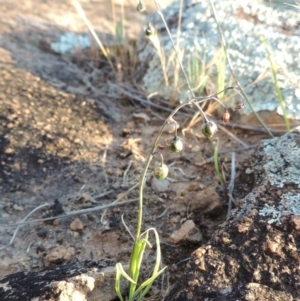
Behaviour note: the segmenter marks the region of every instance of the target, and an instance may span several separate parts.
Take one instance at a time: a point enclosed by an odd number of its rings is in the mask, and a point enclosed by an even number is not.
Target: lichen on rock
[[[299,162],[300,154],[300,127],[297,127],[292,134],[288,134],[280,138],[274,138],[264,142],[264,151],[266,158],[266,162],[263,167],[266,173],[266,177],[271,185],[282,189],[286,184],[290,185],[294,185],[300,189],[300,160]],[[277,206],[267,204],[258,212],[262,216],[267,216],[271,217],[267,223],[271,224],[278,222],[279,224],[282,213],[300,215],[300,194],[299,190],[294,192],[288,191],[280,196],[281,200]],[[293,135],[294,139],[291,139]]]
[[[279,106],[269,60],[263,44],[260,39],[260,35],[264,36],[271,51],[273,61],[276,62],[278,82],[285,100],[287,113],[300,120],[299,107],[299,100],[300,91],[298,83],[300,79],[298,67],[300,63],[299,53],[300,49],[299,39],[300,29],[298,25],[300,13],[290,6],[277,3],[270,5],[269,1],[259,1],[246,0],[242,1],[226,0],[214,0],[220,24],[225,36],[229,53],[235,74],[246,91],[255,111],[276,111],[282,115],[281,107]],[[172,36],[181,54],[183,54],[182,62],[187,72],[191,65],[198,64],[200,71],[203,61],[207,68],[206,73],[215,83],[218,71],[216,66],[219,62],[221,43],[219,34],[209,1],[190,0],[183,3],[182,21],[179,35],[177,34],[178,24],[179,0],[162,11],[164,15]],[[183,102],[192,97],[189,93],[178,64],[173,47],[160,18],[156,13],[147,18],[158,30],[164,57],[166,58],[165,67],[169,80],[169,87],[165,83],[160,59],[150,42],[145,44],[145,38],[141,37],[138,43],[140,61],[146,63],[147,67],[142,79],[143,85],[149,93],[157,92],[169,99],[175,91],[179,100]],[[247,104],[241,114],[252,113],[250,108]],[[227,79],[231,74],[227,65],[225,73]],[[178,80],[174,74],[178,74]]]

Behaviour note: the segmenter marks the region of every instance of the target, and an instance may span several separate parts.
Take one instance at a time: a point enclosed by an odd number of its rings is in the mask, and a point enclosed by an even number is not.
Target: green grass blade
[[[141,284],[137,290],[136,289],[135,296],[137,296],[141,291],[141,294],[138,299],[139,301],[142,295],[143,296],[147,294],[147,293],[150,289],[154,281],[166,268],[166,267],[162,269],[159,272],[159,269],[161,261],[161,252],[159,236],[155,228],[151,228],[146,231],[147,233],[151,231],[153,231],[155,235],[156,245],[156,259],[155,263],[151,277]]]
[[[116,265],[117,273],[119,273],[121,275],[130,282],[134,284],[136,284],[136,282],[127,274],[123,268],[122,264],[121,263],[117,263]]]
[[[120,284],[121,280],[121,270],[117,268],[118,264],[117,263],[116,268],[116,273],[115,286],[115,290],[117,295],[121,301],[125,301],[124,300],[121,293],[121,288]]]
[[[135,301],[139,301],[143,299],[143,298],[148,292],[152,286],[154,281],[158,277],[164,272],[167,267],[165,267],[162,269],[153,276],[144,282],[139,288],[140,289],[136,291],[136,296],[140,293],[137,300]]]
[[[271,66],[273,78],[275,85],[275,87],[279,104],[282,110],[283,115],[287,131],[290,131],[290,125],[289,120],[287,116],[286,108],[285,103],[279,84],[277,76],[277,72],[275,64],[272,58],[270,50],[266,40],[263,36],[260,36],[260,38],[264,46],[267,53],[267,56]]]
[[[137,283],[140,273],[143,256],[146,246],[148,242],[146,239],[142,239],[137,242],[136,243],[133,250],[131,259],[130,264],[130,274],[135,283]],[[129,300],[133,300],[135,293],[137,285],[133,283],[131,283],[129,293]]]
[[[217,79],[217,91],[224,91],[218,95],[220,96],[218,96],[220,100],[223,100],[224,98],[225,90],[224,92],[225,87],[226,73],[226,57],[225,53],[222,48],[222,50],[220,50],[220,55],[219,60],[217,63],[217,68],[218,72]]]

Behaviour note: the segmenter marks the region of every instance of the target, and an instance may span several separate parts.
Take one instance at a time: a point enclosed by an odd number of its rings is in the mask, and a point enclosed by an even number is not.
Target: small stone
[[[137,123],[139,124],[140,123],[146,123],[150,121],[150,117],[144,113],[134,113],[132,116],[133,120]]]
[[[57,219],[52,221],[54,222],[52,223],[54,226],[58,226],[59,224],[59,220]]]
[[[222,241],[224,244],[228,244],[231,243],[231,239],[230,239],[227,237],[222,237]]]
[[[48,233],[48,230],[46,228],[42,228],[37,231],[37,236],[43,239],[47,237]]]
[[[73,231],[82,232],[84,228],[84,226],[79,218],[75,218],[71,224],[70,225],[70,229]]]
[[[219,195],[215,190],[214,188],[210,187],[209,187],[202,190],[195,192],[191,191],[188,195],[188,201],[190,208],[191,212],[198,210],[202,212],[207,213],[222,207],[223,205],[221,199]]]
[[[202,190],[205,188],[205,185],[201,183],[199,185],[199,189]]]
[[[199,183],[193,182],[195,183],[191,183],[188,188],[189,191],[195,191],[199,188],[197,187],[198,185],[197,184]]]
[[[20,212],[24,211],[24,207],[20,206],[16,204],[14,204],[13,207],[13,209]]]
[[[86,203],[90,202],[92,197],[88,194],[87,193],[83,193],[80,197],[78,201],[80,203]]]
[[[186,241],[195,242],[200,242],[202,239],[203,238],[201,233],[192,220],[187,220],[181,227],[180,229],[172,233],[169,239],[170,242],[176,244]]]
[[[269,241],[271,240],[267,241],[266,250],[270,252],[271,253],[279,253],[279,244],[277,242],[273,241]]]
[[[294,230],[299,231],[300,231],[300,216],[292,216],[291,219]]]
[[[169,187],[169,181],[166,179],[164,179],[160,180],[155,177],[153,177],[151,182],[151,186],[154,191],[159,192],[164,192],[168,191]]]
[[[67,262],[71,260],[71,259],[75,254],[75,248],[71,247],[67,247],[61,246],[60,245],[52,248],[47,251],[47,255],[44,258],[44,263],[46,267],[53,263],[59,262],[59,263],[63,262]]]
[[[14,153],[14,149],[12,148],[8,148],[5,150],[5,154],[13,154]]]
[[[198,145],[196,145],[191,148],[191,152],[193,153],[197,153],[201,151],[201,146],[197,144]]]
[[[175,216],[171,218],[170,218],[169,222],[172,224],[178,224],[180,221],[180,215],[177,215]]]

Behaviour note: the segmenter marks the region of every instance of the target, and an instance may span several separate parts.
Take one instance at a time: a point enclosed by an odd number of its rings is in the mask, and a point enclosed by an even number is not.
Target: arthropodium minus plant
[[[201,131],[205,137],[212,138],[217,131],[217,125],[207,117],[200,104],[209,100],[214,100],[224,107],[225,111],[223,118],[224,123],[228,122],[230,117],[227,107],[218,99],[218,95],[228,90],[233,90],[240,95],[243,101],[236,106],[235,110],[241,109],[244,105],[244,100],[243,96],[236,87],[229,87],[220,91],[204,97],[195,97],[181,62],[174,43],[164,17],[157,4],[156,0],[153,0],[157,8],[157,12],[161,17],[165,26],[176,53],[179,64],[191,94],[191,99],[186,103],[181,104],[176,107],[166,119],[160,129],[152,145],[144,166],[139,186],[139,197],[137,223],[135,238],[130,260],[129,269],[128,273],[125,272],[120,262],[116,266],[117,271],[115,288],[117,294],[121,301],[124,301],[121,291],[120,281],[122,276],[129,281],[129,292],[128,301],[139,301],[145,296],[151,287],[155,279],[162,274],[165,269],[160,267],[161,263],[161,254],[159,237],[157,231],[153,228],[141,233],[143,214],[143,192],[146,180],[146,176],[151,162],[154,155],[159,154],[161,157],[161,162],[154,167],[154,174],[157,179],[165,179],[168,174],[168,168],[163,161],[163,155],[156,151],[159,141],[167,125],[171,123],[175,123],[175,136],[169,142],[169,149],[174,152],[180,152],[183,148],[183,143],[181,139],[177,134],[177,123],[174,118],[178,111],[184,107],[194,105],[203,118],[203,123],[201,127]],[[148,239],[150,231],[154,232],[156,244],[156,259],[151,276],[141,284],[138,285],[139,278],[144,252],[147,245],[151,245]],[[149,24],[145,32],[148,37],[156,32],[152,24]],[[142,7],[142,2],[140,1],[138,6]]]

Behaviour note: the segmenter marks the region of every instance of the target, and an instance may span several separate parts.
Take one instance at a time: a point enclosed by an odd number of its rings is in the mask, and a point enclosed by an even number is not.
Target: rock
[[[254,173],[254,185],[251,191],[240,201],[241,206],[232,211],[230,218],[219,227],[207,244],[194,251],[191,258],[187,264],[185,274],[165,298],[165,301],[177,301],[186,300],[201,301],[205,300],[214,301],[222,300],[227,301],[232,300],[247,301],[251,300],[270,301],[286,301],[299,300],[300,296],[299,240],[300,194],[299,160],[300,156],[300,126],[293,131],[279,138],[275,138],[261,142],[252,158],[250,158],[251,166],[244,165]],[[235,183],[240,183],[242,179],[238,178]],[[241,177],[246,171],[241,170]]]
[[[169,187],[169,181],[166,179],[160,180],[155,177],[153,177],[151,181],[151,186],[154,191],[159,192],[164,192],[168,191]]]
[[[5,154],[9,154],[10,155],[14,153],[16,151],[12,148],[6,148],[4,152]]]
[[[189,202],[189,209],[193,212],[205,213],[212,212],[224,206],[219,195],[215,190],[213,187],[207,187],[200,191],[195,192],[191,192],[187,195]]]
[[[71,247],[66,247],[58,245],[48,250],[45,257],[44,258],[44,262],[45,266],[48,266],[55,263],[69,262],[71,259],[75,254],[75,248]]]
[[[271,72],[270,63],[264,46],[260,39],[260,35],[265,37],[272,54],[272,59],[276,63],[279,85],[286,103],[287,113],[295,118],[300,119],[298,106],[299,102],[300,90],[299,86],[292,84],[299,82],[300,76],[298,71],[300,47],[298,41],[300,30],[298,25],[299,19],[299,12],[293,7],[278,3],[260,2],[249,0],[240,1],[228,0],[215,0],[214,2],[220,24],[224,34],[235,74],[243,87],[247,87],[245,91],[253,106],[255,111],[273,111],[282,114],[275,91],[275,86]],[[184,56],[183,62],[185,69],[192,64],[198,64],[204,57],[207,65],[215,59],[215,63],[211,64],[206,73],[212,81],[216,82],[217,67],[221,46],[220,38],[218,30],[209,1],[190,0],[183,3],[182,18],[179,41],[176,40],[178,27],[177,23],[180,1],[176,1],[162,11],[169,27],[173,38]],[[174,95],[174,82],[176,77],[169,76],[169,86],[165,85],[160,59],[151,42],[142,35],[137,44],[140,48],[139,53],[140,62],[144,62],[147,67],[143,77],[143,85],[149,93],[157,91],[167,99]],[[187,86],[180,72],[176,71],[177,64],[172,45],[160,17],[156,13],[149,16],[147,22],[151,22],[159,32],[162,50],[166,58],[173,58],[174,62],[167,62],[166,74],[171,75],[177,72],[180,77],[176,87]],[[182,102],[192,97],[185,88],[177,96]],[[251,113],[250,107],[246,104],[244,109],[239,112],[245,114]],[[227,65],[225,76],[229,79],[231,73]],[[232,105],[236,104],[234,98]]]
[[[146,114],[141,112],[142,113],[133,113],[132,117],[136,124],[145,123],[149,122],[150,121],[150,117]]]
[[[80,219],[79,218],[75,218],[70,225],[70,229],[73,231],[82,232],[84,228],[84,226]]]
[[[14,204],[13,207],[13,209],[17,211],[22,212],[24,211],[24,207],[16,204]]]
[[[200,242],[202,239],[202,235],[201,233],[192,220],[187,220],[181,227],[180,229],[172,233],[169,239],[170,243],[176,244],[187,241],[195,243],[196,242]]]
[[[0,281],[0,301],[14,301],[18,300],[27,301],[42,301],[46,300],[59,301],[106,301],[113,300],[117,297],[114,289],[115,281],[115,263],[109,260],[103,259],[96,262],[90,261],[78,262],[70,264],[54,266],[43,272],[20,272],[8,275]],[[125,283],[121,283],[121,291],[124,292],[127,287]]]
[[[179,206],[183,206],[182,210],[186,210],[187,207],[189,211],[193,213],[193,216],[214,215],[219,214],[224,208],[224,204],[220,196],[216,191],[214,187],[205,187],[201,190],[193,191],[193,187],[196,182],[191,183],[187,189],[186,188],[180,191],[177,196],[174,205],[170,204],[170,210],[174,206],[178,211]],[[194,188],[197,189],[197,187]]]

